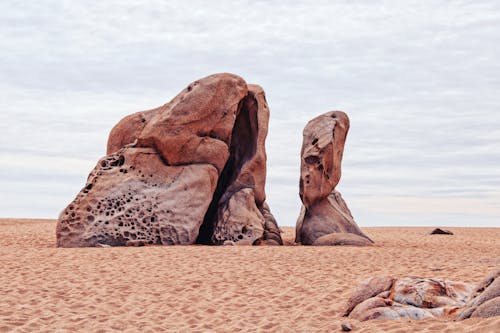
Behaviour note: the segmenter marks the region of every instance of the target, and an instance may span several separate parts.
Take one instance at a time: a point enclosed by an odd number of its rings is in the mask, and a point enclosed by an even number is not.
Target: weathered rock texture
[[[303,204],[296,226],[296,242],[305,245],[369,245],[374,242],[362,232],[355,222],[346,204],[341,195],[335,188],[341,178],[341,164],[346,137],[349,129],[349,120],[347,115],[340,111],[331,111],[313,119],[304,127],[301,155],[300,197]]]
[[[376,277],[363,282],[348,300],[344,315],[362,321],[374,319],[398,319],[402,318],[419,319],[452,315],[465,305],[473,288],[466,284],[436,279],[413,277],[405,277],[397,279],[388,277]]]
[[[57,245],[63,247],[78,247],[103,245],[188,244],[221,244],[226,241],[245,244],[282,244],[279,229],[265,201],[266,156],[265,141],[268,127],[269,111],[264,92],[259,86],[249,85],[240,77],[230,74],[217,74],[193,82],[170,102],[158,108],[133,114],[122,119],[112,130],[108,140],[107,156],[101,159],[90,174],[84,187],[70,205],[61,213],[57,226]]]
[[[475,289],[469,284],[429,278],[409,277],[398,278],[384,277],[374,277],[362,282],[348,300],[343,315],[362,321],[374,319],[399,319],[403,318],[416,319],[422,319],[432,317],[443,317],[461,320],[473,317],[491,317],[500,315],[500,269],[488,275]]]
[[[473,317],[491,317],[500,315],[500,269],[497,270],[489,274],[474,290],[467,305],[467,308],[463,310],[458,319],[461,320]]]

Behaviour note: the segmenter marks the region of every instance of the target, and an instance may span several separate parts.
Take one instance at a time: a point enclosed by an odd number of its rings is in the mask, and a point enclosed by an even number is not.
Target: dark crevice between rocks
[[[254,95],[250,93],[239,102],[237,114],[233,128],[231,137],[230,150],[230,155],[219,177],[218,183],[211,202],[202,223],[196,243],[211,245],[213,244],[212,237],[217,217],[217,213],[222,199],[227,201],[230,196],[222,197],[238,176],[244,164],[255,155],[257,146],[258,122],[257,114],[258,110],[258,105]]]

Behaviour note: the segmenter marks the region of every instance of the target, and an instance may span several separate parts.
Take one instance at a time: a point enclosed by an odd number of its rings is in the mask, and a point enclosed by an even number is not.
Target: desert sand
[[[449,228],[455,235],[426,235],[432,228],[387,227],[361,228],[376,244],[370,247],[240,246],[170,246],[91,248],[55,248],[55,220],[0,219],[0,332],[66,332],[105,332],[114,331],[137,332],[323,332],[340,331],[340,323],[346,321],[351,323],[355,332],[500,332],[500,317],[450,322],[439,320],[389,320],[360,322],[339,317],[347,299],[359,282],[374,275],[406,276],[415,275],[477,283],[489,272],[500,265],[500,228]],[[294,228],[284,228],[283,238],[286,244],[293,244]]]

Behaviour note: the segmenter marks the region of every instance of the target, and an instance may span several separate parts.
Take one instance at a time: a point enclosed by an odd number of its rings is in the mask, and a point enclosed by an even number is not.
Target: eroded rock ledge
[[[282,244],[279,228],[265,201],[266,158],[265,143],[268,128],[269,112],[263,89],[256,85],[248,85],[241,77],[231,74],[216,74],[193,82],[170,102],[158,108],[129,115],[120,121],[112,130],[108,140],[107,155],[99,161],[89,176],[84,188],[60,215],[57,226],[57,245],[61,247],[77,247],[96,246],[104,244],[113,246],[159,244],[167,245],[188,244],[222,244],[226,241],[245,244]]]

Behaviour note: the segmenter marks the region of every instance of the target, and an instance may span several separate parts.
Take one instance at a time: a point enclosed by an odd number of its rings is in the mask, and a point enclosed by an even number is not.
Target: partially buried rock
[[[489,274],[476,288],[472,288],[469,284],[438,279],[414,277],[393,278],[389,277],[374,277],[365,281],[356,289],[348,300],[343,315],[362,321],[374,319],[420,319],[438,317],[461,320],[479,317],[486,318],[500,315],[500,269]]]
[[[352,330],[352,326],[351,323],[347,322],[342,322],[341,325],[341,330],[345,332],[348,332]]]
[[[482,281],[477,285],[466,308],[462,311],[458,319],[460,320],[477,317],[491,317],[500,315],[500,268],[491,273]]]
[[[266,156],[265,149],[269,112],[264,92],[259,86],[247,84],[241,77],[230,74],[216,74],[193,82],[170,102],[158,108],[129,115],[120,121],[112,130],[108,140],[107,155],[98,162],[84,187],[73,201],[60,215],[57,226],[57,246],[70,247],[162,244],[169,245],[202,243],[207,244],[241,243],[248,244],[282,244],[279,228],[265,201]]]
[[[455,314],[465,305],[473,288],[467,284],[444,280],[428,278],[412,277],[395,278],[385,277],[376,277],[361,284],[348,300],[344,315],[362,321],[376,319],[398,319],[402,318],[415,319],[448,316]]]
[[[386,276],[376,276],[371,278],[370,278],[363,281],[352,294],[348,300],[344,311],[343,316],[348,316],[357,305],[368,299],[376,296],[382,293],[391,289],[395,280],[394,278]]]
[[[439,228],[436,228],[434,229],[430,232],[428,233],[431,235],[435,234],[448,235],[453,235],[453,232]]]
[[[301,156],[300,195],[303,204],[296,226],[296,242],[305,245],[369,245],[374,242],[361,231],[354,220],[348,207],[341,195],[335,188],[341,178],[341,164],[346,137],[349,129],[349,120],[347,115],[340,111],[332,111],[312,119],[304,129]]]

